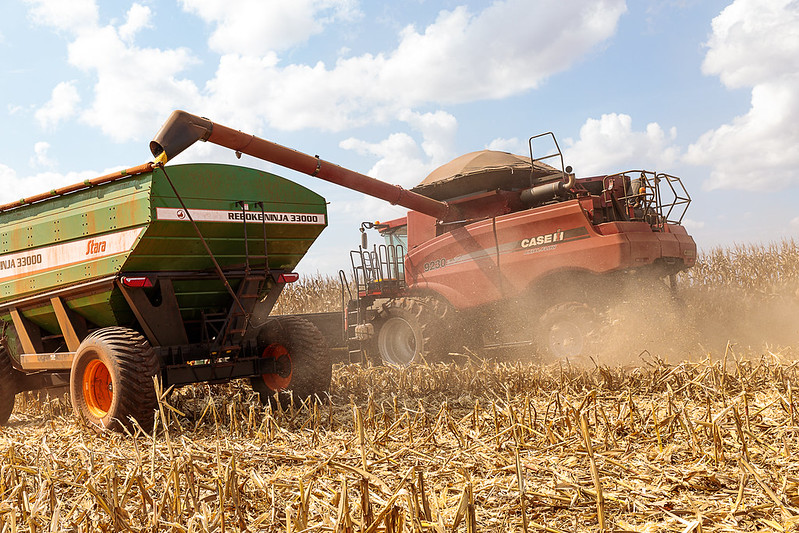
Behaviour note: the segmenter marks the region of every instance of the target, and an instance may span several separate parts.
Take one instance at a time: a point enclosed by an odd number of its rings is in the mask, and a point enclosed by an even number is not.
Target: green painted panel
[[[211,272],[214,265],[183,208],[188,208],[214,256],[223,268],[241,269],[249,255],[252,269],[264,269],[264,229],[270,269],[293,270],[326,225],[326,203],[321,196],[293,182],[262,171],[225,165],[193,164],[172,166],[142,175],[129,177],[74,193],[0,213],[0,310],[4,302],[123,273],[158,272]],[[212,279],[205,281],[176,281],[174,287],[185,320],[197,320],[202,312],[225,312],[231,304],[231,298],[220,281]],[[66,304],[92,323],[101,326],[133,323],[133,316],[119,290],[115,289],[103,293],[79,295],[68,300]],[[52,307],[48,304],[35,309],[26,309],[24,315],[51,333],[59,333]],[[177,189],[183,204],[175,194],[172,185]],[[2,320],[9,319],[4,309]],[[247,205],[244,212],[239,201]]]

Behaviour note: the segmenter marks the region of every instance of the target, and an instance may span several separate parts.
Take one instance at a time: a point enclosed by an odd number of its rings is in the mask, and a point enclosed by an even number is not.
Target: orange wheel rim
[[[83,376],[83,394],[88,409],[91,414],[97,418],[101,418],[108,414],[113,398],[113,383],[107,367],[102,361],[96,359],[89,362]]]
[[[290,355],[287,349],[281,344],[269,344],[264,350],[262,357],[274,359],[276,361],[284,357],[288,358],[289,368],[288,375],[284,377],[276,373],[262,374],[263,381],[268,388],[274,391],[281,391],[287,389],[291,382],[293,370],[291,363]]]

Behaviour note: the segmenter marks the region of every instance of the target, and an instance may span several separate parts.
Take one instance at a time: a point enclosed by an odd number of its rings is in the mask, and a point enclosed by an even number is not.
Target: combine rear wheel
[[[17,381],[20,377],[15,375],[20,373],[13,368],[10,355],[5,347],[0,345],[0,425],[6,424],[13,410],[17,391]]]
[[[135,419],[142,428],[148,431],[153,428],[153,411],[158,408],[153,379],[159,368],[158,358],[147,340],[138,332],[124,327],[108,327],[96,331],[86,337],[80,345],[73,361],[70,377],[70,392],[73,409],[79,418],[98,431],[109,429],[118,431],[132,427],[131,419]]]
[[[443,359],[449,352],[449,347],[454,344],[451,338],[452,329],[447,321],[452,318],[452,310],[448,305],[431,298],[401,298],[385,310],[377,335],[376,346],[381,363],[402,367],[422,361],[424,355],[431,361]]]
[[[265,347],[261,357],[275,359],[276,372],[255,377],[250,380],[253,390],[258,393],[261,402],[276,405],[276,394],[282,406],[288,405],[292,398],[296,404],[309,398],[320,399],[328,392],[332,376],[332,364],[322,335],[316,326],[304,319],[297,317],[277,317],[270,320],[259,329],[257,336],[259,345]]]
[[[565,302],[549,308],[542,316],[539,324],[540,328],[539,339],[550,361],[564,360],[568,359],[573,362],[585,362],[592,353],[592,347],[595,343],[594,333],[596,329],[597,317],[593,310],[585,304],[577,302]]]

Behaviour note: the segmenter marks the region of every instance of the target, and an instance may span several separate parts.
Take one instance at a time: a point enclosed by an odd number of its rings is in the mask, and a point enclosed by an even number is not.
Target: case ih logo
[[[524,249],[535,248],[548,245],[552,245],[573,240],[576,240],[588,237],[588,231],[584,226],[567,230],[556,230],[555,232],[533,236],[533,237],[522,239],[518,245]]]

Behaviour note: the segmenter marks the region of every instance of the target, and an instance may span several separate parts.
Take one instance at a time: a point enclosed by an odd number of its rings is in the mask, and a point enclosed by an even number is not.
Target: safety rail
[[[630,220],[648,222],[654,229],[663,230],[666,224],[681,224],[690,203],[691,199],[680,178],[672,175],[642,170],[631,170],[607,176],[603,179],[603,199],[621,202],[627,207],[626,213]],[[615,179],[621,179],[626,183],[625,190],[626,194],[620,197],[613,195]]]
[[[355,284],[359,297],[372,296],[389,296],[403,288],[405,283],[404,274],[404,246],[382,244],[374,246],[372,250],[365,249],[361,247],[350,252],[353,275]]]

